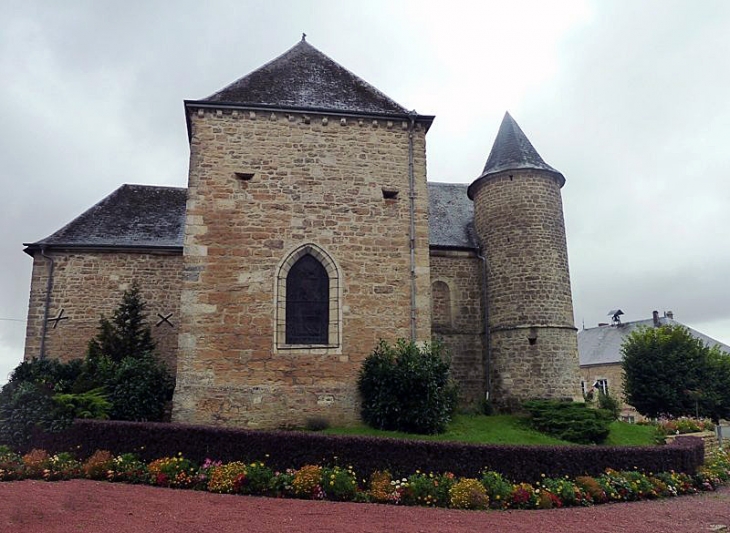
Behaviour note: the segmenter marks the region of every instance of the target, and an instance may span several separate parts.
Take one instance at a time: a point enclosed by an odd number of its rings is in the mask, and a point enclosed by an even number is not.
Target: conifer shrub
[[[529,414],[529,423],[536,430],[553,436],[560,439],[580,444],[599,444],[605,441],[610,431],[610,424],[614,419],[611,412],[600,409],[588,408],[584,403],[550,400],[532,400],[523,403],[523,407]]]
[[[414,343],[401,339],[393,346],[381,340],[364,362],[359,375],[358,386],[361,397],[361,415],[364,422],[374,428],[424,434],[442,433],[450,421],[457,402],[456,388],[450,377],[450,365],[443,355],[441,345],[437,343],[427,344],[421,348]]]

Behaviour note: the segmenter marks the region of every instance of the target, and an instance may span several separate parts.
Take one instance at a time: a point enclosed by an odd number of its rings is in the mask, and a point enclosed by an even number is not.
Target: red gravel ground
[[[661,532],[686,533],[730,530],[730,486],[716,492],[665,500],[539,511],[483,512],[361,504],[286,500],[236,496],[79,480],[65,482],[28,481],[0,483],[0,532],[45,533],[65,533],[72,532],[95,533],[119,532],[132,533],[199,533],[343,532],[365,533],[386,532],[529,532],[592,533],[596,532],[649,533]]]

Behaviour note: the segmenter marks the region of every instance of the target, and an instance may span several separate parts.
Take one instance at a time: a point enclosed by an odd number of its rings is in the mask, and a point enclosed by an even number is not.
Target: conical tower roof
[[[486,163],[481,174],[472,184],[469,188],[469,194],[471,198],[472,188],[476,183],[500,172],[511,170],[539,170],[548,172],[554,175],[561,187],[565,182],[564,176],[558,171],[543,160],[519,126],[510,114],[506,112]]]
[[[257,107],[319,111],[330,111],[374,115],[408,115],[408,110],[336,62],[307,42],[303,36],[301,41],[280,56],[201,101]]]

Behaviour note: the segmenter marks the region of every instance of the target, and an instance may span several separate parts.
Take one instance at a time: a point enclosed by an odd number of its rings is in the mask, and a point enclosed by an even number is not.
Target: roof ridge
[[[413,113],[380,90],[315,47],[305,40],[301,40],[283,53],[203,99],[198,101],[186,101],[186,104],[205,103],[237,104],[251,107],[293,109],[316,111],[352,112],[359,114],[385,116],[408,116]],[[434,117],[418,116],[419,119],[432,121]]]

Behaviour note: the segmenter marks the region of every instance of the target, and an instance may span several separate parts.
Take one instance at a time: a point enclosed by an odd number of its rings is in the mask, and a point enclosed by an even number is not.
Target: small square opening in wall
[[[384,200],[385,199],[396,199],[398,196],[399,192],[397,189],[389,188],[382,188],[382,192]]]
[[[239,172],[234,172],[235,176],[242,181],[249,181],[253,179],[254,175],[254,173]]]

